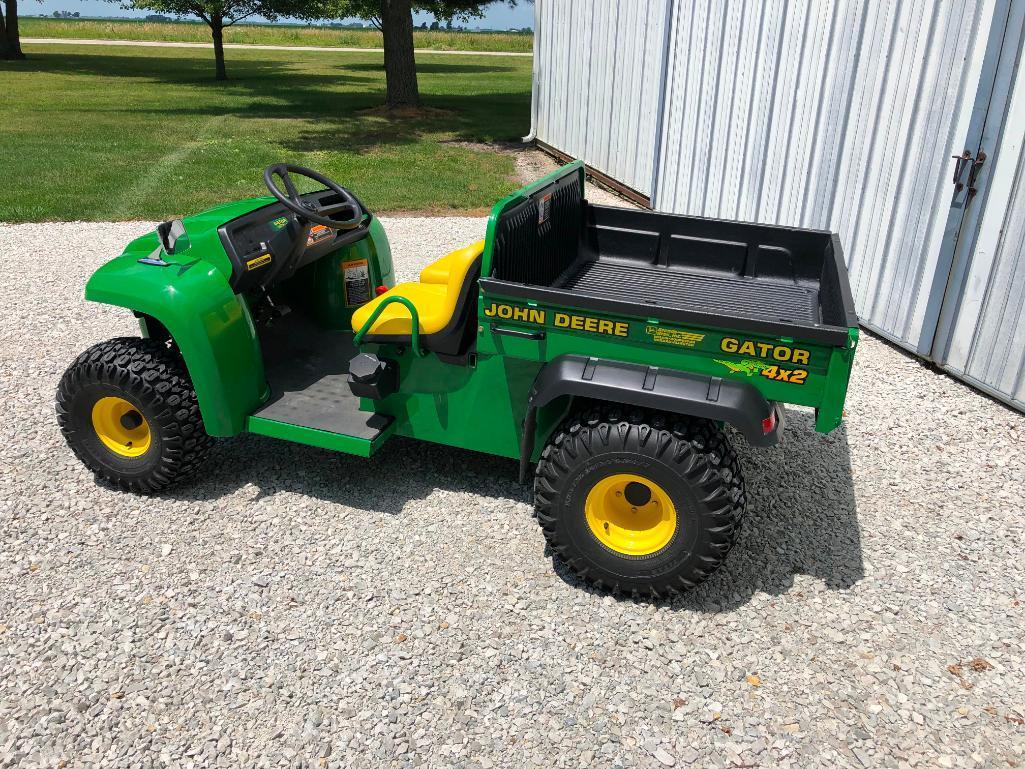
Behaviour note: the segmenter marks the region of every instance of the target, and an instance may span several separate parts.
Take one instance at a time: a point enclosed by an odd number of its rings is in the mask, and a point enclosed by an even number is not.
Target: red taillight
[[[376,295],[380,296],[385,293],[389,290],[386,286],[380,285],[375,288]]]
[[[769,434],[775,429],[777,422],[777,418],[775,409],[773,409],[769,417],[762,420],[762,424],[763,434]]]

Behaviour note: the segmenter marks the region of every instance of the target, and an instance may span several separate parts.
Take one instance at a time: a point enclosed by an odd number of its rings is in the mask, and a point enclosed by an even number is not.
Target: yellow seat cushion
[[[448,307],[447,286],[419,283],[403,283],[397,285],[374,300],[364,305],[353,314],[352,323],[354,331],[358,331],[385,297],[400,296],[410,300],[417,310],[420,323],[420,333],[429,334],[438,332],[446,326],[453,309]],[[372,335],[411,335],[411,316],[407,308],[399,302],[388,304],[368,332]]]
[[[465,265],[471,264],[483,251],[485,241],[481,240],[461,249],[452,252],[436,260],[428,265],[420,272],[420,283],[447,284],[453,267],[458,270],[462,267],[463,274],[465,274]]]
[[[428,335],[440,332],[448,326],[455,311],[463,284],[471,268],[483,250],[483,240],[468,247],[455,251],[427,266],[421,273],[421,282],[399,284],[356,310],[352,317],[352,329],[358,332],[378,307],[389,297],[399,296],[408,299],[416,308],[419,317],[421,334]],[[368,331],[368,335],[397,336],[410,336],[412,332],[411,316],[407,308],[399,302],[388,304]]]

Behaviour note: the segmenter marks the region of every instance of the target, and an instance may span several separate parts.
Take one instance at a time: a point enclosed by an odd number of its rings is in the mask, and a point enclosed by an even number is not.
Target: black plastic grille
[[[583,203],[578,174],[570,174],[539,191],[523,202],[502,213],[497,226],[492,273],[493,278],[529,285],[549,286],[572,265],[578,256],[583,220]],[[539,210],[546,195],[551,195],[547,216],[540,222]]]

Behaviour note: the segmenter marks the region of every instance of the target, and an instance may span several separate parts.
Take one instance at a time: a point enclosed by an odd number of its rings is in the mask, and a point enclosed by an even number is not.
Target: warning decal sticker
[[[346,302],[346,306],[350,307],[363,305],[370,300],[370,278],[367,259],[359,259],[342,263],[344,285]]]
[[[548,193],[538,200],[538,224],[539,226],[545,222],[549,217],[551,209],[551,205],[552,193]]]
[[[334,236],[334,231],[325,225],[317,224],[310,229],[307,241],[307,247],[324,241]]]
[[[703,334],[659,326],[648,325],[645,330],[653,342],[670,345],[692,348],[703,340],[706,335]]]
[[[272,261],[272,255],[269,253],[264,253],[246,261],[246,270],[249,271],[262,267],[268,264]]]

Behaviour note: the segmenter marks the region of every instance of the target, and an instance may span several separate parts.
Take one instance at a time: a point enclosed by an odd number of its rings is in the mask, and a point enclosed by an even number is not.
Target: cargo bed
[[[570,174],[504,210],[494,227],[491,271],[480,283],[487,294],[595,311],[752,332],[846,346],[849,329],[858,325],[838,237],[827,232],[592,205],[580,196],[578,181]]]
[[[621,262],[598,260],[584,262],[558,286],[570,292],[628,302],[641,302],[648,306],[740,317],[770,318],[779,322],[802,325],[815,325],[821,322],[818,291],[810,287],[763,282],[737,277],[725,277],[689,273],[685,271],[646,266],[640,267]]]

